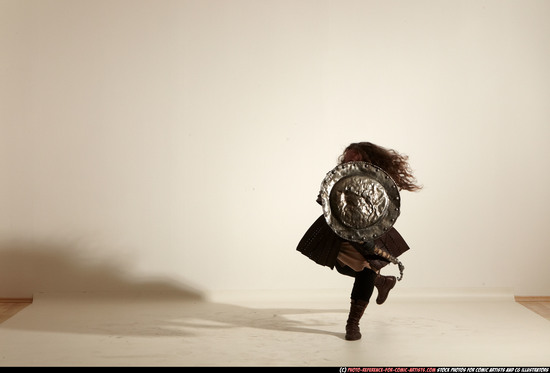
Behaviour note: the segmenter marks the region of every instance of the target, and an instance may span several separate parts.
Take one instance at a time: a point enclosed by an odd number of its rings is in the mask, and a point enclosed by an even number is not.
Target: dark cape
[[[300,252],[318,264],[333,269],[337,262],[336,260],[342,243],[347,241],[335,233],[330,227],[322,214],[310,227],[306,232],[300,241],[296,250]],[[369,254],[370,249],[374,246],[385,250],[396,258],[409,249],[409,247],[397,230],[393,227],[384,234],[373,241],[368,241],[362,244],[349,241],[348,242],[361,253],[373,268],[378,270],[389,264],[388,260],[380,256],[373,254]]]

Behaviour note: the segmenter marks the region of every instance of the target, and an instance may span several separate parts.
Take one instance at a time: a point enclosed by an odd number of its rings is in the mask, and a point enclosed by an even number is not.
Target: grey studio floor
[[[226,292],[206,297],[141,293],[130,294],[46,293],[35,294],[33,303],[0,325],[0,366],[133,366],[228,367],[232,366],[291,367],[327,366],[332,367],[466,367],[546,367],[550,366],[550,323],[546,319],[515,302],[512,294],[502,290],[478,292],[465,291],[440,295],[410,291],[395,291],[384,305],[375,305],[374,296],[361,322],[362,340],[352,342],[344,340],[344,327],[347,316],[349,300],[345,292],[333,290],[311,292],[297,291]]]

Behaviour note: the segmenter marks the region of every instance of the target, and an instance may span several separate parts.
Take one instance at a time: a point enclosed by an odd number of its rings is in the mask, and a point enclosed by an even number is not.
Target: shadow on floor
[[[239,328],[245,328],[302,333],[331,335],[343,339],[345,333],[334,331],[343,329],[347,313],[345,309],[260,308],[245,307],[236,305],[197,300],[182,299],[177,297],[166,297],[156,294],[124,294],[117,297],[113,294],[68,294],[42,294],[29,306],[0,326],[3,328],[61,333],[100,334],[115,337],[197,337]],[[335,323],[334,319],[341,319],[341,323]]]
[[[192,337],[218,330],[245,328],[331,335],[344,339],[344,333],[332,331],[342,329],[348,310],[336,309],[252,308],[208,301],[203,292],[193,287],[174,282],[169,279],[133,279],[119,269],[125,266],[115,262],[99,263],[86,260],[83,254],[59,245],[48,245],[29,242],[0,243],[0,295],[16,284],[18,289],[26,289],[34,298],[32,304],[2,324],[1,328],[87,334],[102,334],[112,336],[139,336],[150,337],[159,336]],[[341,313],[342,325],[332,325],[323,314]]]

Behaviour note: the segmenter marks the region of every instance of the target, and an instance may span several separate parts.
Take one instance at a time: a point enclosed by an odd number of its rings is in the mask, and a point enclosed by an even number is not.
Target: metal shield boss
[[[382,169],[369,163],[356,161],[341,164],[328,172],[321,185],[320,193],[324,216],[328,224],[335,233],[346,240],[356,242],[363,242],[375,239],[387,232],[394,224],[400,213],[400,199],[399,190],[393,179]]]

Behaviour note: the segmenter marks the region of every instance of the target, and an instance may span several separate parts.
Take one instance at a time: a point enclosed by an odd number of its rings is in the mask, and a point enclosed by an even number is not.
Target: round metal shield
[[[380,168],[369,163],[356,161],[344,163],[336,167],[327,174],[321,185],[320,195],[322,203],[324,216],[328,224],[336,234],[349,241],[362,242],[375,239],[385,233],[392,227],[400,213],[400,200],[399,189],[391,177]]]

